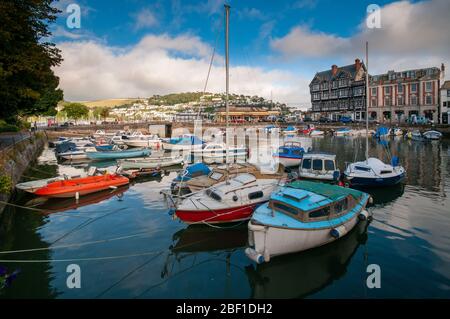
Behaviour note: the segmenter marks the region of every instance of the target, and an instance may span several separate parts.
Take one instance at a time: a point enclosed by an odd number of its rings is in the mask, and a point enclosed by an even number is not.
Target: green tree
[[[86,118],[89,114],[89,110],[87,106],[83,104],[79,103],[70,103],[66,105],[65,105],[63,110],[67,115],[68,118],[77,120],[82,118]]]
[[[59,10],[51,6],[52,0],[1,0],[0,5],[0,19],[1,23],[0,34],[0,118],[17,121],[17,115],[46,114],[54,109],[58,100],[62,99],[62,91],[57,89],[60,79],[54,75],[52,68],[60,64],[62,60],[59,49],[52,43],[46,41],[51,35],[48,29],[50,23],[53,23]]]

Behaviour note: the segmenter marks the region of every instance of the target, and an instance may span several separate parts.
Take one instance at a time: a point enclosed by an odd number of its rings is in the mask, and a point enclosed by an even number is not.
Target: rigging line
[[[138,271],[163,254],[163,252],[161,252],[156,255],[150,258],[145,262],[132,270],[120,278],[120,279],[96,296],[95,295],[94,299],[98,299],[99,298],[119,284],[124,280],[130,276],[134,273]]]
[[[159,283],[151,286],[135,297],[132,299],[137,299],[144,295],[149,291],[165,283],[171,279],[188,271],[198,266],[208,263],[212,261],[223,261],[227,262],[232,266],[240,270],[244,273],[246,272],[240,268],[242,268],[242,267],[236,264],[230,262],[224,259],[216,258],[212,258],[205,260],[198,263],[199,264],[194,264],[185,269],[184,269],[165,279]]]
[[[49,216],[49,211],[36,208],[23,206],[7,202],[1,201],[0,200],[0,204],[1,204],[14,207],[32,211],[35,212],[43,213],[45,216]],[[85,218],[89,218],[90,220],[90,217],[75,215],[73,215],[61,213],[59,214],[51,215],[54,216],[73,217]]]
[[[52,246],[26,249],[10,251],[0,251],[0,255],[3,254],[9,254],[29,252],[52,250],[66,248],[76,247],[80,247],[94,244],[111,242],[116,241],[138,237],[144,234],[151,234],[163,231],[158,229],[150,231],[145,231],[129,235],[121,236],[107,239],[103,239],[94,241],[90,241],[82,243],[64,244],[66,245]]]

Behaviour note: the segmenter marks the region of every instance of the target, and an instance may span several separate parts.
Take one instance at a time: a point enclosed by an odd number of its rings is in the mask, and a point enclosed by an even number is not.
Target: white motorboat
[[[282,187],[273,193],[269,202],[260,206],[255,212],[248,226],[249,230],[249,247],[244,251],[248,257],[257,263],[268,262],[276,256],[298,252],[321,246],[332,242],[342,237],[352,230],[359,220],[366,220],[369,216],[365,208],[370,197],[366,193],[356,190],[328,184],[303,181],[297,181]]]
[[[325,132],[317,129],[313,129],[315,130],[310,131],[309,135],[312,137],[318,136],[322,136],[326,133]]]
[[[144,136],[135,137],[131,137],[127,139],[122,140],[123,144],[127,145],[129,147],[145,147],[159,150],[161,147],[161,140],[158,136],[150,135],[142,135]]]
[[[389,135],[398,136],[402,136],[403,134],[403,133],[402,129],[401,129],[397,127],[393,128],[390,128],[389,131]]]
[[[434,130],[431,130],[427,131],[422,134],[424,138],[431,140],[440,140],[442,137],[443,136],[441,132]]]
[[[305,153],[303,156],[302,162],[299,168],[299,176],[302,178],[320,180],[333,181],[337,181],[340,176],[340,172],[336,164],[336,155],[332,154],[322,153],[316,153],[312,152],[310,153]]]
[[[86,147],[79,149],[78,147],[74,150],[70,150],[66,152],[60,153],[58,153],[58,157],[67,160],[71,160],[88,159],[86,152],[95,152],[98,150],[94,147]]]
[[[151,157],[125,159],[117,160],[118,166],[124,169],[148,169],[168,167],[183,164],[184,160],[182,156],[168,157],[170,156],[164,157],[153,157],[149,156]]]
[[[198,137],[194,136],[190,136],[188,137],[185,136],[181,137],[162,140],[163,149],[172,151],[173,150],[178,151],[182,151],[187,150],[185,151],[199,150],[203,148],[204,141],[200,140]]]
[[[367,160],[349,164],[344,172],[346,180],[352,187],[378,187],[395,185],[401,182],[405,177],[406,173],[404,168],[398,164],[398,159],[394,156],[392,165],[383,163],[382,161],[376,158],[368,158]]]

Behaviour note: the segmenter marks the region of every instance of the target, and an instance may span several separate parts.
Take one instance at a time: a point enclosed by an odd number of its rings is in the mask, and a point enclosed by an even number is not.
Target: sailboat
[[[355,187],[371,187],[390,186],[398,184],[405,178],[406,172],[404,168],[399,163],[398,157],[393,157],[391,163],[392,164],[387,164],[376,158],[369,158],[368,151],[368,134],[366,134],[366,157],[365,161],[356,162],[349,164],[344,172],[345,178],[349,185]],[[368,116],[369,94],[368,60],[368,44],[366,41],[366,132],[368,132]]]
[[[226,96],[225,100],[226,112],[227,141],[226,142],[226,168],[225,172],[226,176],[225,180],[210,187],[188,195],[182,198],[180,202],[176,204],[175,215],[184,222],[190,224],[202,223],[207,225],[211,224],[237,222],[250,219],[255,209],[263,203],[268,201],[272,192],[278,188],[279,184],[279,180],[275,178],[257,178],[256,174],[244,173],[237,174],[232,178],[230,178],[230,171],[228,162],[230,149],[228,144],[229,130],[229,106],[228,102],[229,90],[229,47],[228,43],[229,15],[230,6],[225,5],[225,17],[226,21],[225,25],[226,87]]]

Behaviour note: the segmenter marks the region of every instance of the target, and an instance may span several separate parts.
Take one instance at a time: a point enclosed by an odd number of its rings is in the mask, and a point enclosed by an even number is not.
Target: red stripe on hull
[[[213,224],[214,223],[226,223],[240,221],[250,219],[255,209],[260,203],[256,203],[254,204],[238,207],[233,207],[222,209],[211,211],[213,210],[200,210],[196,211],[190,210],[176,210],[175,214],[184,222],[189,224],[194,223],[199,223],[204,222]]]

